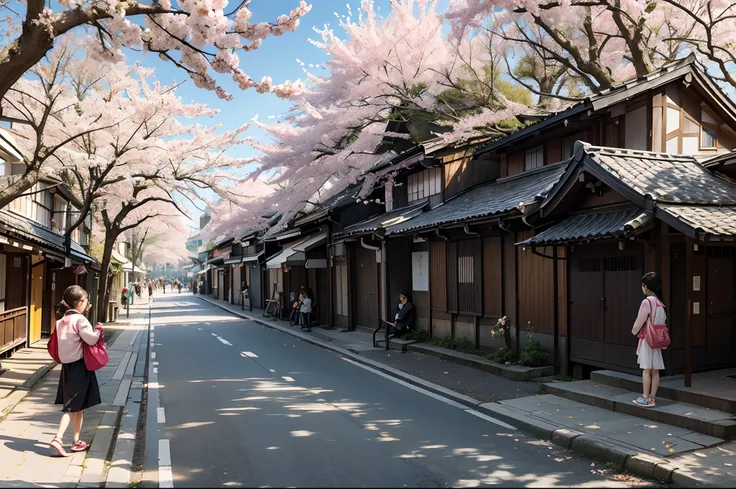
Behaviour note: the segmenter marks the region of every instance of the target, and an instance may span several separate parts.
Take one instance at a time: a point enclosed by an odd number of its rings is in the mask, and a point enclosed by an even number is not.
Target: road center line
[[[251,352],[245,351],[240,353],[241,356],[244,357],[254,358],[258,358],[258,356]]]
[[[151,358],[154,359],[156,358],[156,352],[151,352]]]
[[[222,343],[228,346],[232,346],[232,344],[228,341],[223,338],[219,337],[217,339]]]
[[[294,379],[288,376],[282,376],[282,379],[288,382],[294,382]]]
[[[165,411],[163,407],[159,407],[158,409],[157,407],[157,421],[159,424],[163,424],[166,422]]]

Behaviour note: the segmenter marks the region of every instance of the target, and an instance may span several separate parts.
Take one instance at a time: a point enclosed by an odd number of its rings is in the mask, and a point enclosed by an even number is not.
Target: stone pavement
[[[91,442],[91,450],[64,458],[53,456],[49,444],[56,432],[61,414],[60,408],[54,404],[61,367],[57,366],[37,383],[0,423],[0,487],[15,487],[52,484],[56,487],[98,487],[107,478],[108,456],[114,446],[116,430],[130,393],[139,349],[147,338],[147,313],[143,321],[147,305],[141,305],[135,315],[131,309],[132,324],[125,326],[109,325],[105,328],[121,328],[120,332],[108,347],[110,362],[97,373],[103,403],[86,411],[83,427],[82,439]],[[68,450],[73,434],[70,426],[64,440]],[[140,395],[140,389],[132,394]]]

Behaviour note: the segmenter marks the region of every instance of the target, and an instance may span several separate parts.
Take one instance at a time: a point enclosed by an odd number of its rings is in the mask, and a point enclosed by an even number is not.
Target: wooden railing
[[[27,307],[21,307],[0,313],[0,353],[17,345],[23,342],[26,338]]]

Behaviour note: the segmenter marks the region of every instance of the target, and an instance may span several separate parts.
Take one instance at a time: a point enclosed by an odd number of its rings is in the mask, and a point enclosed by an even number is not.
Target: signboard
[[[412,290],[417,291],[429,291],[429,273],[428,252],[412,252]]]

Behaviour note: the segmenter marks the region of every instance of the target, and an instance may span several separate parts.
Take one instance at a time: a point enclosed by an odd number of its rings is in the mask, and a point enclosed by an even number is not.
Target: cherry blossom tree
[[[281,189],[248,205],[251,224],[262,226],[264,213],[278,212],[283,218],[269,232],[275,232],[286,224],[308,204],[317,205],[360,180],[364,182],[361,196],[367,196],[376,180],[366,173],[379,159],[388,156],[379,154],[391,139],[420,141],[429,137],[441,137],[451,144],[464,144],[477,139],[498,137],[511,131],[503,123],[529,108],[512,100],[494,83],[499,73],[493,69],[488,77],[489,39],[462,39],[450,43],[442,31],[444,20],[435,0],[390,0],[391,12],[385,17],[380,16],[371,0],[362,2],[357,21],[346,15],[339,19],[339,26],[346,34],[344,40],[329,26],[316,30],[320,39],[311,42],[324,51],[329,59],[323,66],[330,72],[325,77],[306,70],[308,85],[306,90],[292,95],[293,109],[281,120],[274,123],[254,122],[272,137],[273,143],[252,142],[253,147],[261,152],[260,165],[254,176],[270,175],[269,183]],[[412,125],[419,126],[422,121],[425,127],[445,127],[442,133],[412,134]],[[388,124],[409,126],[409,131],[393,132],[388,129]]]
[[[268,77],[259,82],[253,81],[239,65],[239,52],[256,50],[267,37],[294,31],[311,6],[302,1],[287,14],[281,15],[272,23],[251,21],[250,1],[243,1],[232,7],[226,0],[180,0],[176,2],[165,0],[143,3],[135,1],[99,0],[62,0],[53,4],[38,0],[0,0],[0,9],[8,14],[1,22],[7,43],[0,46],[0,99],[19,80],[48,54],[65,34],[86,29],[95,33],[89,42],[88,55],[117,62],[123,59],[122,48],[125,47],[157,53],[162,59],[172,63],[186,72],[198,87],[215,91],[222,99],[231,97],[217,83],[211,72],[229,75],[242,89],[253,88],[263,92],[290,93],[301,88],[296,84],[274,85]]]
[[[472,30],[487,30],[501,36],[513,45],[526,47],[542,58],[564,68],[567,76],[579,80],[589,92],[601,91],[634,76],[644,76],[660,66],[680,58],[689,52],[695,53],[702,68],[719,80],[736,88],[734,69],[736,58],[732,34],[736,28],[736,3],[724,0],[652,0],[648,1],[604,0],[592,2],[581,0],[556,1],[508,0],[452,0],[446,16],[452,23],[454,36],[460,39]],[[555,96],[550,86],[538,87],[543,96]]]

